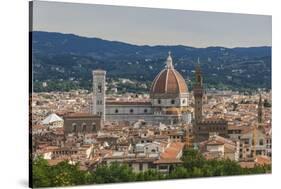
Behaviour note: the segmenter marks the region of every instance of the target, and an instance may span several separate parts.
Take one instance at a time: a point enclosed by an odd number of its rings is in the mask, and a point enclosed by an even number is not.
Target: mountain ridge
[[[163,69],[165,60],[167,56],[167,52],[171,50],[175,68],[186,78],[190,78],[192,84],[194,66],[199,58],[207,87],[212,87],[219,88],[223,87],[236,89],[259,88],[271,88],[271,46],[251,47],[238,47],[232,48],[211,46],[206,48],[199,48],[181,45],[158,45],[154,46],[144,45],[135,45],[117,41],[112,41],[96,38],[83,37],[73,34],[64,34],[56,32],[33,31],[32,34],[32,50],[33,60],[34,80],[38,83],[46,81],[56,81],[60,80],[65,81],[76,82],[79,88],[90,88],[91,70],[99,68],[107,70],[109,78],[126,78],[149,84],[160,70]],[[84,85],[80,83],[89,83]],[[41,87],[39,91],[44,89]]]

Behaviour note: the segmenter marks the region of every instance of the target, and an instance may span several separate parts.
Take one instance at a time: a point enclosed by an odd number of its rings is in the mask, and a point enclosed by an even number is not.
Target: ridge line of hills
[[[106,70],[108,79],[113,80],[118,80],[118,78],[126,78],[136,82],[139,85],[145,84],[146,88],[138,87],[144,91],[148,88],[151,82],[156,75],[164,66],[168,51],[171,51],[175,68],[181,73],[191,88],[194,75],[194,66],[199,56],[204,80],[207,88],[242,90],[255,90],[259,88],[271,89],[271,47],[267,46],[255,47],[237,47],[233,48],[215,47],[198,48],[180,45],[158,45],[154,46],[142,45],[134,45],[117,41],[110,41],[97,38],[82,37],[72,34],[65,34],[54,32],[33,31],[32,34],[32,42],[33,88],[35,92],[46,91],[67,90],[80,88],[87,89],[91,89],[91,71],[98,68]],[[139,92],[137,87],[120,86],[129,88],[133,92]],[[48,87],[41,86],[43,82],[50,83]],[[61,84],[61,86],[49,86],[53,83]]]

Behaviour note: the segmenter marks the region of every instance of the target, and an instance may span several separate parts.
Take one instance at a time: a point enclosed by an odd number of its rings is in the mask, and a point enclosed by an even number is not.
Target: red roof
[[[187,85],[186,85],[185,81],[179,72],[178,72],[174,69],[164,69],[157,75],[152,84],[151,89],[151,96],[153,96],[155,94],[174,94],[187,93],[188,91]]]
[[[184,146],[184,143],[178,142],[175,142],[171,143],[169,147],[168,146],[162,154],[161,152],[160,159],[166,159],[164,160],[171,159],[169,160],[173,159],[177,159],[178,154],[181,152]]]

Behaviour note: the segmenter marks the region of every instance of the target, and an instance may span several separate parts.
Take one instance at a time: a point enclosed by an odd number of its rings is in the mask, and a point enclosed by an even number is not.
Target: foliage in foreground
[[[184,163],[180,166],[177,166],[172,169],[169,174],[163,174],[155,170],[148,170],[144,172],[136,173],[133,172],[132,168],[125,164],[112,163],[111,165],[101,165],[93,172],[79,170],[79,165],[70,165],[65,161],[53,166],[48,165],[48,162],[40,157],[36,158],[33,162],[32,167],[32,175],[33,187],[43,187],[64,186],[68,186],[88,184],[113,183],[143,181],[188,178],[202,177],[221,176],[255,174],[259,174],[271,172],[271,166],[256,166],[253,168],[241,168],[237,162],[229,160],[207,160],[199,153],[195,150],[185,150],[182,159]]]

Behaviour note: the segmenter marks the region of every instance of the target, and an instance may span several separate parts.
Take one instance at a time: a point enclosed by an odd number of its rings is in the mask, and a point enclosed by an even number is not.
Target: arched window
[[[102,93],[102,84],[100,82],[98,85],[98,93]]]
[[[158,99],[158,104],[161,104],[161,99]]]
[[[78,124],[74,123],[72,125],[72,132],[76,132],[77,130],[77,125]]]
[[[144,109],[144,113],[147,113],[147,109]]]
[[[133,113],[135,111],[132,109],[130,109],[130,113]]]
[[[173,98],[171,101],[171,104],[175,104],[175,100]]]
[[[116,108],[115,113],[118,113],[120,111],[117,109]]]
[[[86,123],[82,123],[82,132],[86,132]]]
[[[94,121],[92,124],[92,131],[95,132],[96,130],[96,123]]]
[[[261,140],[260,138],[259,143],[260,146],[264,145],[264,142],[262,138]]]

